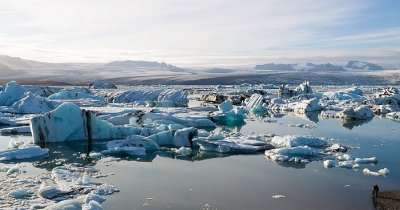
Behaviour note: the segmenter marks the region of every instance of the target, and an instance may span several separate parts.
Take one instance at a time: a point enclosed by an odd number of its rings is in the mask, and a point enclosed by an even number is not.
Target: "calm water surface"
[[[375,170],[386,167],[390,169],[390,175],[386,177],[378,177],[364,176],[361,171],[364,166],[358,171],[340,168],[328,169],[323,168],[321,161],[316,161],[306,165],[296,164],[281,164],[265,159],[263,154],[255,155],[240,155],[224,157],[212,157],[199,154],[193,158],[179,159],[167,154],[161,154],[148,157],[144,160],[126,159],[108,162],[105,158],[96,162],[79,158],[79,153],[84,153],[87,147],[83,145],[56,145],[50,147],[52,154],[48,159],[33,162],[36,171],[49,170],[56,165],[65,162],[79,162],[95,166],[105,173],[115,173],[100,180],[118,187],[122,191],[109,197],[102,207],[106,209],[130,210],[137,209],[172,209],[176,210],[201,209],[249,210],[270,209],[374,209],[370,198],[371,188],[374,184],[378,184],[384,190],[400,190],[400,123],[385,119],[376,118],[371,121],[357,126],[347,125],[343,126],[339,120],[330,118],[326,120],[311,118],[315,123],[304,117],[294,116],[285,116],[272,123],[267,123],[260,119],[250,120],[241,128],[229,128],[245,134],[253,134],[274,133],[279,135],[290,134],[308,134],[321,137],[334,138],[338,142],[355,147],[348,153],[355,157],[365,157],[376,156],[379,161],[377,165],[367,165],[366,167]],[[287,124],[306,123],[316,125],[314,129],[291,127]],[[0,147],[5,148],[10,137],[1,137]],[[276,194],[285,195],[285,198],[275,199],[271,197]],[[101,143],[93,148],[101,150]],[[30,137],[17,137],[28,140]]]

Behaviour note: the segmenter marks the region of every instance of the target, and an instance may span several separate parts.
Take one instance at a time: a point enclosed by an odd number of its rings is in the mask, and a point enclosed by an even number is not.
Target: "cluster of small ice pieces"
[[[2,200],[0,203],[0,209],[46,209],[57,210],[66,209],[79,210],[84,209],[89,210],[96,210],[103,209],[101,205],[106,199],[107,195],[108,196],[120,190],[112,185],[95,182],[95,178],[101,174],[98,170],[92,167],[84,167],[77,164],[72,164],[53,168],[51,173],[44,173],[34,176],[29,176],[29,174],[21,174],[22,166],[16,165],[5,170],[6,174],[9,178],[1,181],[2,189],[0,193]]]
[[[353,158],[349,153],[351,148],[332,139],[303,135],[286,135],[254,134],[248,135],[216,129],[221,127],[240,126],[257,117],[292,113],[309,117],[314,114],[341,119],[343,124],[367,121],[378,115],[394,120],[400,120],[400,94],[397,88],[383,88],[367,94],[357,87],[334,91],[316,92],[307,81],[294,88],[284,85],[279,87],[273,86],[279,92],[271,93],[263,89],[249,88],[246,84],[238,87],[239,93],[235,92],[223,95],[213,90],[209,94],[199,97],[204,103],[200,106],[188,107],[191,90],[166,88],[161,86],[148,88],[138,87],[122,90],[111,84],[104,81],[94,81],[89,88],[80,87],[60,89],[26,87],[11,80],[0,93],[0,124],[8,127],[0,129],[0,135],[32,135],[32,143],[15,140],[10,141],[9,148],[0,152],[0,161],[5,162],[43,158],[49,155],[49,149],[43,147],[49,143],[76,141],[106,141],[105,146],[102,150],[89,152],[89,158],[100,159],[105,156],[124,155],[135,157],[142,157],[161,150],[171,151],[180,156],[191,156],[197,153],[214,153],[226,155],[241,154],[265,154],[266,159],[293,164],[306,164],[313,161],[322,161],[325,168],[336,168],[358,169],[365,165],[378,163],[377,157]],[[93,175],[99,172],[92,168],[72,164],[53,168],[51,174],[42,174],[36,177],[18,178],[23,171],[21,165],[17,164],[11,167],[0,169],[10,178],[2,181],[8,200],[0,203],[0,208],[25,207],[53,209],[102,209],[101,204],[107,196],[119,190],[114,187],[103,183],[92,182]],[[364,166],[363,174],[373,176],[386,176],[390,173],[386,167],[375,172]],[[301,123],[288,126],[313,129],[314,125]],[[263,122],[277,122],[272,118]],[[215,90],[219,91],[224,88],[220,86]],[[283,197],[277,194],[276,198]]]

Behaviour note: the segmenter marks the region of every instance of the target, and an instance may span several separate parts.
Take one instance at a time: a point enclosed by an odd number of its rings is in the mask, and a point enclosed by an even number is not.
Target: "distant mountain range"
[[[79,74],[80,77],[101,76],[99,77],[119,76],[123,76],[137,74],[146,74],[150,73],[155,74],[169,74],[185,73],[184,69],[168,64],[162,62],[142,61],[134,61],[130,60],[120,61],[115,61],[107,63],[51,63],[41,62],[13,57],[0,55],[0,76],[5,77],[9,76],[10,77],[16,76],[24,78],[32,77],[55,76],[71,76]]]
[[[357,70],[357,71],[361,70],[370,71],[385,70],[382,66],[375,64],[367,62],[361,61],[349,61],[348,63],[343,66],[339,65],[335,65],[330,63],[320,64],[309,63],[303,64],[280,64],[270,63],[259,65],[257,65],[253,68],[256,70],[271,70],[292,71],[312,71],[316,72],[317,71],[336,72],[352,70]]]

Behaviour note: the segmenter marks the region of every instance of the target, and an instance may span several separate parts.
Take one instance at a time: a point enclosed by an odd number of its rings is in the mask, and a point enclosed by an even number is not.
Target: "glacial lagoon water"
[[[55,166],[67,163],[79,163],[94,166],[109,175],[95,180],[115,185],[121,192],[111,195],[103,205],[105,209],[131,210],[164,209],[184,210],[191,209],[216,209],[243,210],[276,209],[374,209],[371,197],[371,190],[373,185],[378,184],[382,190],[400,190],[400,123],[386,119],[376,117],[371,121],[354,125],[343,125],[341,121],[337,119],[308,118],[294,115],[286,115],[268,122],[261,118],[250,119],[240,128],[217,128],[238,131],[244,134],[256,134],[273,133],[278,135],[291,134],[310,135],[335,139],[335,141],[353,147],[349,153],[354,157],[367,157],[376,156],[379,164],[373,165],[362,165],[358,170],[339,168],[325,169],[321,161],[314,161],[308,164],[284,164],[265,159],[264,154],[223,156],[214,154],[207,154],[197,153],[190,157],[176,157],[172,153],[162,152],[138,159],[125,157],[116,158],[106,158],[98,160],[83,157],[89,147],[83,143],[49,145],[50,151],[50,156],[44,159],[27,161],[22,163],[25,167],[26,173],[40,173],[51,170]],[[374,171],[385,167],[391,170],[388,177],[364,176],[362,170],[365,166]],[[0,136],[0,148],[5,149],[10,138],[17,138],[29,141],[31,137],[25,136],[10,137]],[[313,124],[313,128],[291,127],[287,125],[300,123]],[[95,151],[103,148],[104,142],[97,142],[90,148]],[[273,198],[275,195],[284,195],[280,198]]]

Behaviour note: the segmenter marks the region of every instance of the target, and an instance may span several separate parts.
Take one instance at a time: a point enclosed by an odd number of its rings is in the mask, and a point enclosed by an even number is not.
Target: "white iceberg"
[[[288,135],[287,135],[285,136],[274,136],[271,140],[271,144],[276,147],[288,147],[307,146],[317,148],[321,148],[326,147],[329,145],[325,139],[311,136]]]
[[[342,118],[346,120],[366,120],[370,119],[374,117],[374,113],[373,112],[369,106],[363,105],[354,109],[352,108],[348,108],[342,111],[339,115]]]
[[[197,129],[192,127],[188,127],[190,128],[185,128],[176,130],[174,134],[174,146],[179,147],[192,147],[193,143],[193,138],[197,136],[198,134]]]
[[[400,112],[393,112],[386,114],[386,118],[397,121],[400,121]]]
[[[371,157],[369,158],[355,158],[354,162],[358,164],[372,164],[370,163],[376,164],[378,161],[376,157]]]
[[[54,110],[42,115],[31,118],[31,128],[33,139],[35,144],[43,144],[46,142],[61,142],[66,141],[89,140],[87,139],[98,140],[123,139],[130,135],[138,134],[142,131],[140,128],[116,126],[106,121],[97,119],[92,112],[80,109],[80,107],[72,103],[66,102],[68,103],[64,103]]]
[[[372,171],[367,168],[365,168],[363,169],[363,173],[364,175],[375,176],[386,176],[390,173],[389,169],[385,168],[379,170],[375,172],[376,171]]]
[[[308,100],[304,100],[295,104],[294,111],[298,113],[303,113],[319,111],[322,109],[321,105],[319,104],[319,100],[316,98],[315,98]]]

